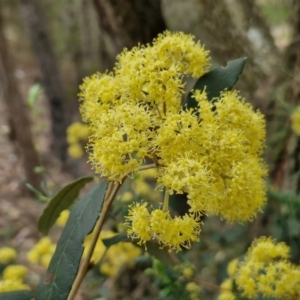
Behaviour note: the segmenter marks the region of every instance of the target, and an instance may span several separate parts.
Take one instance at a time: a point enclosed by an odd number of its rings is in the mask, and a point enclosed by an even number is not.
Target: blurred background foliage
[[[285,242],[291,247],[291,258],[294,263],[299,263],[300,257],[300,138],[291,130],[290,115],[300,103],[300,2],[296,0],[223,0],[219,1],[201,0],[69,0],[61,1],[41,0],[0,0],[0,129],[1,157],[0,164],[1,214],[0,245],[10,244],[20,250],[22,262],[22,249],[29,250],[39,238],[37,234],[24,233],[23,226],[34,227],[42,205],[31,202],[33,197],[23,187],[26,182],[39,191],[43,191],[44,197],[51,195],[72,178],[92,174],[84,150],[85,139],[84,134],[79,134],[78,87],[84,77],[99,71],[103,72],[112,68],[117,54],[125,47],[130,48],[139,43],[148,43],[165,29],[182,31],[195,35],[211,52],[214,66],[221,65],[225,66],[227,61],[246,56],[248,60],[237,87],[250,103],[266,115],[267,123],[267,144],[265,156],[269,169],[268,190],[268,202],[259,217],[246,224],[228,224],[214,217],[206,217],[202,229],[200,242],[195,244],[191,250],[181,252],[178,259],[182,263],[192,262],[193,278],[199,279],[196,287],[189,286],[180,272],[148,257],[138,257],[134,267],[124,266],[115,277],[106,277],[97,270],[89,275],[79,299],[214,299],[219,291],[217,286],[226,276],[226,268],[229,261],[244,254],[254,238],[265,234]],[[138,199],[154,201],[159,194],[152,179],[137,177],[126,183],[126,188],[120,191],[120,200],[123,196],[128,200],[116,202],[107,225],[117,232],[128,204]],[[131,195],[124,196],[128,187]],[[191,87],[194,82],[188,82],[187,87]],[[17,218],[22,220],[10,225]],[[58,237],[54,231],[54,241]]]

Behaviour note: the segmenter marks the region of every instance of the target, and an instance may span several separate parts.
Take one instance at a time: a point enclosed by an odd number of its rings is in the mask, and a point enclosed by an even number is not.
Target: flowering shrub
[[[174,253],[191,248],[194,242],[199,241],[203,216],[215,215],[229,222],[243,222],[253,220],[266,202],[265,179],[267,175],[267,169],[261,157],[265,146],[265,121],[263,115],[243,99],[237,91],[233,89],[245,64],[245,58],[230,61],[226,68],[220,68],[210,71],[210,53],[190,35],[166,31],[158,36],[151,45],[140,45],[130,50],[126,49],[118,56],[113,72],[99,73],[85,79],[80,88],[80,111],[85,124],[84,129],[76,123],[68,128],[68,142],[74,145],[89,132],[87,150],[90,163],[99,177],[85,177],[77,180],[64,187],[48,204],[39,221],[39,230],[46,235],[56,220],[64,228],[56,247],[46,236],[28,253],[28,259],[48,266],[47,273],[41,281],[34,296],[38,299],[74,299],[81,283],[91,267],[101,260],[100,271],[108,276],[116,276],[120,270],[120,263],[130,266],[132,259],[138,257],[144,249],[159,259],[163,256],[174,264]],[[287,248],[282,244],[274,245],[271,239],[259,239],[250,249],[243,262],[236,262],[229,274],[235,278],[222,285],[227,294],[220,295],[219,299],[234,299],[236,291],[249,298],[259,295],[281,297],[287,290],[276,282],[278,276],[285,274],[284,282],[290,282],[292,277],[297,275],[298,269],[287,262]],[[185,297],[196,300],[202,292],[193,278],[193,270],[167,270],[158,263],[157,270],[148,269],[148,274],[159,274],[165,287],[161,297],[167,297],[172,289],[183,288]],[[123,220],[127,234],[102,230],[115,198],[128,203],[127,213]],[[126,178],[144,177],[148,171],[156,183],[156,189],[152,196],[151,186],[144,184],[138,193],[142,199],[127,191],[116,197]],[[188,208],[182,213],[176,212],[170,206],[170,197],[185,195]],[[72,205],[84,185],[92,181],[97,181],[93,188],[81,199]],[[184,99],[185,89],[184,78],[189,76],[197,79],[194,87]],[[298,282],[294,279],[290,294],[295,296]],[[164,271],[174,274],[169,279],[165,279]],[[79,156],[79,152],[72,149],[74,156]],[[120,257],[118,265],[115,258]],[[71,206],[70,213],[65,211]]]

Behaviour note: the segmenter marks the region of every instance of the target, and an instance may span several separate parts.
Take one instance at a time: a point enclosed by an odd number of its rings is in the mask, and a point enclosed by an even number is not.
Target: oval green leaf
[[[87,183],[93,180],[94,177],[90,176],[91,177],[84,177],[77,180],[67,185],[58,192],[50,201],[40,217],[38,223],[38,229],[42,234],[47,235],[49,231],[54,224],[57,219],[62,211],[70,207],[75,200],[78,196],[80,191],[85,185]]]
[[[56,250],[52,258],[46,274],[44,278],[42,278],[37,290],[37,300],[66,300],[68,296],[77,273],[83,251],[83,243],[85,238],[93,229],[98,218],[100,212],[102,208],[108,184],[108,180],[104,180],[89,191],[85,197],[84,197],[75,204],[71,210],[69,218],[57,244]]]
[[[203,91],[205,87],[205,89],[209,100],[211,101],[215,98],[219,97],[221,91],[226,90],[224,89],[231,90],[238,80],[240,75],[242,72],[247,58],[244,57],[227,62],[227,67],[219,67],[205,74],[198,79],[194,86],[192,90],[199,90]],[[193,95],[192,91],[190,91],[187,97],[186,104],[188,108],[193,108],[197,106],[196,100],[192,97]]]
[[[32,291],[24,290],[20,290],[18,291],[4,292],[0,293],[0,300],[29,300],[34,299],[34,294]]]

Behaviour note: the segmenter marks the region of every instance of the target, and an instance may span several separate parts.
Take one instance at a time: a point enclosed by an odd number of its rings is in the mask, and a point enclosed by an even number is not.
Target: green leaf
[[[175,260],[172,257],[170,252],[164,248],[161,248],[158,243],[157,243],[153,241],[148,241],[150,242],[146,242],[146,248],[148,253],[153,256],[160,261],[167,265],[171,266],[175,266],[176,264]]]
[[[117,235],[116,235],[110,238],[102,239],[103,244],[108,248],[109,247],[120,242],[131,242],[131,239],[127,237],[127,235],[126,233],[122,233]]]
[[[37,300],[65,300],[68,296],[77,273],[83,251],[83,243],[85,238],[93,229],[100,212],[102,208],[104,199],[108,184],[107,180],[104,180],[89,191],[88,194],[75,204],[71,210],[69,218],[59,240],[54,254],[51,261],[46,275],[39,284],[37,291]]]
[[[246,60],[246,58],[238,58],[240,59],[233,60],[228,62],[226,67],[220,67],[213,70],[205,74],[198,79],[193,88],[194,91],[199,90],[203,91],[206,86],[206,91],[208,98],[210,101],[214,98],[219,97],[221,91],[225,90],[223,89],[231,90],[238,80],[241,73],[242,73]],[[187,97],[186,103],[188,108],[193,108],[197,106],[197,101],[192,97],[193,93],[190,91]]]
[[[36,102],[39,98],[42,92],[42,89],[40,85],[39,84],[35,84],[31,86],[28,92],[27,103],[30,109],[34,109],[33,108]]]
[[[29,300],[34,299],[34,294],[32,291],[24,290],[20,290],[18,291],[4,292],[0,293],[0,300]]]
[[[45,235],[49,232],[50,228],[52,227],[62,211],[70,207],[75,200],[78,196],[80,191],[85,185],[87,183],[93,180],[94,177],[83,177],[67,185],[58,192],[50,201],[40,217],[38,223],[38,228],[41,233]]]

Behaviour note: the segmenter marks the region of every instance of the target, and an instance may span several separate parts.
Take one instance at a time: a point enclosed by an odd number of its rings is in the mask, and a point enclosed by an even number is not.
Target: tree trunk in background
[[[60,70],[57,59],[52,46],[44,13],[38,0],[21,0],[20,2],[25,21],[28,27],[32,43],[32,46],[36,55],[42,78],[42,82],[48,99],[51,117],[53,138],[53,148],[56,155],[62,162],[63,167],[66,167],[67,152],[66,131],[67,123],[66,118],[65,107],[66,95],[62,81]]]
[[[250,100],[255,107],[259,108],[265,113],[267,113],[270,102],[266,95],[265,90],[261,92],[259,97],[257,92],[260,86],[266,86],[270,87],[270,83],[265,82],[270,80],[270,76],[274,70],[274,64],[278,62],[281,58],[265,23],[258,13],[255,4],[252,0],[242,1],[233,1],[226,3],[228,1],[219,1],[217,6],[213,1],[205,0],[201,0],[201,6],[199,12],[199,18],[204,21],[201,27],[201,33],[203,41],[211,51],[212,55],[220,64],[225,65],[226,61],[241,57],[248,57],[246,66],[242,76],[242,80],[238,83],[237,88],[243,90],[246,98]],[[253,20],[247,22],[244,20]],[[271,79],[272,83],[275,79]],[[268,55],[266,58],[266,51]]]
[[[14,66],[12,57],[9,54],[6,40],[4,34],[2,19],[0,13],[0,85],[3,92],[3,96],[6,103],[9,115],[9,122],[15,135],[19,147],[18,151],[22,158],[26,179],[26,181],[39,190],[42,179],[42,174],[34,172],[34,168],[40,165],[38,154],[35,150],[31,131],[30,122],[27,113],[27,109],[20,93],[17,82],[14,75]]]
[[[280,142],[281,148],[273,170],[271,174],[275,186],[281,189],[291,189],[300,193],[300,138],[296,134],[292,132],[289,119],[285,119],[278,126],[278,128],[282,129],[282,127],[288,128],[286,133]],[[300,1],[294,1],[293,8],[293,38],[285,54],[285,60],[281,61],[285,68],[285,72],[290,75],[286,80],[287,84],[287,88],[285,91],[286,102],[295,107],[300,105],[300,83],[299,79],[300,69]]]
[[[162,13],[160,0],[146,0],[142,1],[138,0],[93,0],[96,11],[99,17],[99,21],[106,43],[107,48],[105,54],[103,55],[111,57],[105,68],[110,68],[113,64],[116,55],[122,51],[124,47],[130,48],[137,45],[139,43],[144,44],[149,43],[160,33],[166,29],[166,25]],[[105,62],[108,59],[104,59]]]

